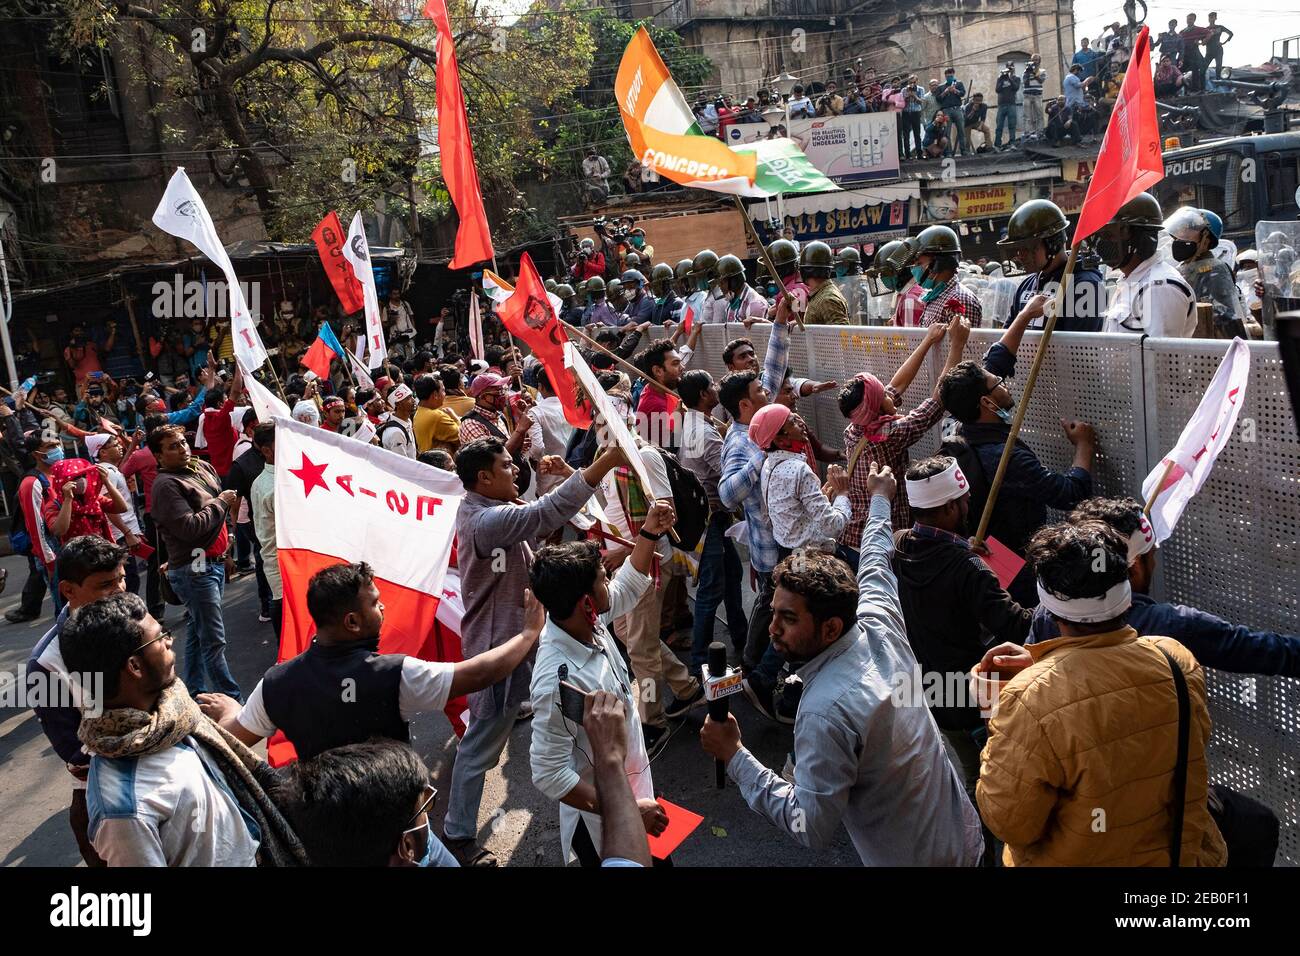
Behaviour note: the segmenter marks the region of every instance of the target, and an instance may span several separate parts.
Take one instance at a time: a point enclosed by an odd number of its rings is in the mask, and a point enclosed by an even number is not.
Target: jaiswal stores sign
[[[833,246],[877,241],[906,236],[908,223],[908,200],[898,200],[893,202],[862,206],[857,208],[812,211],[786,217],[786,222],[793,230],[798,242],[823,241]]]

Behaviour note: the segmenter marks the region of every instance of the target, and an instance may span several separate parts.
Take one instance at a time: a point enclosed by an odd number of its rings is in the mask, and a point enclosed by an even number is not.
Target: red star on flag
[[[328,491],[328,486],[322,476],[328,465],[324,464],[314,464],[304,452],[301,468],[288,470],[292,474],[304,482],[304,496],[308,497],[313,489],[318,486]]]

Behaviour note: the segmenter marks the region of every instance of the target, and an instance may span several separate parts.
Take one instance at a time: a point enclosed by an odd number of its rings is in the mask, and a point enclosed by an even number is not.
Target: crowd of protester
[[[242,381],[211,348],[204,363],[121,392],[135,418],[67,414],[67,392],[21,391],[0,408],[5,442],[23,469],[11,539],[31,571],[12,622],[39,618],[48,588],[56,618],[29,656],[28,674],[75,685],[72,702],[36,708],[44,731],[71,778],[70,828],[88,865],[498,865],[479,837],[483,789],[518,721],[530,714],[531,783],[556,806],[564,862],[650,865],[646,838],[668,824],[650,766],[707,703],[706,663],[723,611],[727,655],[755,712],[793,734],[786,768],[766,768],[745,745],[736,718],[702,720],[700,757],[721,760],[745,803],[799,845],[824,846],[843,829],[866,865],[1242,865],[1271,863],[1279,832],[1272,810],[1208,780],[1205,666],[1246,674],[1300,675],[1300,640],[1149,597],[1157,553],[1139,501],[1096,497],[1093,465],[1106,436],[1084,421],[1061,422],[1074,459],[1059,472],[1018,441],[990,516],[989,535],[1026,561],[1014,579],[1001,583],[972,533],[989,497],[1017,401],[1010,384],[1025,331],[1039,327],[1065,264],[1068,221],[1048,200],[1018,208],[1002,244],[1023,272],[1005,313],[985,314],[955,230],[940,225],[878,250],[866,276],[858,253],[777,239],[768,250],[778,274],[752,285],[740,259],[706,250],[674,266],[657,262],[634,222],[619,221],[551,286],[603,390],[635,436],[636,471],[608,428],[576,429],[566,420],[555,372],[514,346],[491,344],[470,360],[451,310],[412,329],[412,356],[393,355],[365,386],[339,361],[320,379],[292,370],[282,384],[293,419],[453,472],[465,489],[454,528],[463,611],[460,662],[378,653],[385,608],[371,567],[342,561],[314,574],[305,592],[316,635],[309,649],[241,688],[230,671],[223,594],[232,575],[256,577],[261,625],[278,637],[283,604],[275,525],[275,422],[257,420]],[[1194,297],[1236,294],[1206,212],[1182,209],[1168,219],[1145,193],[1122,208],[1095,246],[1121,284],[1107,306],[1099,269],[1078,269],[1056,328],[1187,336]],[[867,372],[825,383],[792,375],[789,355],[796,324],[850,324],[859,279],[892,296],[891,322],[927,330],[887,383]],[[440,783],[450,791],[442,834],[430,822],[437,788],[409,743],[409,721],[463,694],[469,697],[469,724]],[[799,412],[802,402],[831,390],[845,422],[840,441],[820,441]],[[700,365],[701,329],[726,322],[743,333],[724,344],[720,380]],[[295,746],[297,762],[273,771],[252,748],[279,732]],[[920,396],[912,382],[930,352],[944,356],[937,386]],[[971,327],[1003,329],[979,360],[962,358]],[[913,461],[911,449],[940,421],[946,436],[936,455]],[[406,329],[398,295],[386,316],[394,339]],[[912,683],[925,674],[945,679],[938,697]],[[1241,324],[1237,306],[1226,300],[1216,322]],[[1162,229],[1174,236],[1173,264],[1156,245]],[[981,703],[968,688],[990,685],[995,697]],[[340,699],[340,679],[359,689]]]

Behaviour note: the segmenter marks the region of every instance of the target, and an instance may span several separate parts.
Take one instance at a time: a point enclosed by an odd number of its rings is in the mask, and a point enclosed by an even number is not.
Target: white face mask
[[[1238,283],[1248,283],[1252,284],[1256,281],[1258,273],[1258,269],[1253,268],[1249,269],[1242,269],[1238,271],[1237,276]]]

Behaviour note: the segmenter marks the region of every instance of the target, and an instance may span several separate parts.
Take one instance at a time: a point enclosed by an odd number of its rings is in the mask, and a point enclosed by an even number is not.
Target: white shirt
[[[415,329],[412,317],[412,311],[408,303],[401,299],[395,308],[389,300],[385,300],[383,308],[385,316],[392,318],[391,332],[396,333],[414,333]]]
[[[1113,333],[1121,332],[1144,333],[1153,337],[1192,337],[1196,327],[1195,299],[1185,281],[1175,268],[1157,254],[1143,262],[1127,277],[1122,276],[1115,285],[1110,304],[1105,314],[1104,332]]]
[[[115,488],[127,504],[127,510],[117,515],[123,523],[133,534],[138,536],[142,533],[135,510],[132,504],[132,497],[127,480],[117,467],[106,462],[99,463],[107,472],[110,480]],[[115,542],[120,542],[124,537],[115,525],[110,522],[110,528]]]
[[[193,737],[187,737],[182,743],[162,751],[128,760],[115,760],[92,756],[87,787],[87,801],[91,816],[88,835],[97,853],[112,867],[254,867],[258,841],[253,837],[213,757],[200,757]]]
[[[559,397],[554,395],[542,399],[528,412],[534,423],[534,428],[540,432],[540,446],[544,455],[554,455],[563,457],[568,442],[574,430],[565,417],[563,407]],[[545,494],[565,480],[563,476],[551,475],[539,475],[537,479],[537,492],[539,496]]]
[[[454,663],[431,662],[408,656],[403,659],[398,690],[399,715],[403,721],[409,721],[419,714],[441,711],[449,700],[454,668]],[[238,715],[239,724],[249,732],[268,739],[278,729],[268,715],[263,701],[262,681],[259,681]]]
[[[633,609],[652,582],[648,575],[639,574],[629,562],[623,562],[608,584],[609,610],[599,617],[591,646],[581,643],[548,619],[540,639],[532,675],[531,700],[534,714],[530,755],[533,783],[544,795],[558,801],[583,781],[594,786],[594,769],[589,758],[593,750],[582,725],[562,716],[559,703],[559,666],[567,667],[566,681],[585,692],[604,690],[622,698],[627,716],[627,754],[624,768],[635,799],[654,798],[654,789],[637,706],[636,687],[611,634],[611,621]],[[562,849],[566,863],[572,861],[571,843],[579,818],[584,822],[594,846],[601,847],[601,817],[560,803],[559,808]]]
[[[274,493],[275,477],[274,466],[268,462],[261,473],[255,478],[250,487],[250,513],[263,560],[263,572],[272,594],[272,600],[282,600],[282,580],[279,567],[275,522],[275,497]]]
[[[763,503],[773,529],[774,539],[784,548],[814,547],[833,553],[838,538],[851,516],[851,505],[847,495],[838,495],[832,504],[821,491],[821,482],[801,452],[771,451],[763,465],[761,482]]]
[[[395,422],[399,426],[385,428],[381,437],[382,446],[386,449],[397,453],[414,460],[417,456],[415,443],[411,423],[400,419],[390,413],[383,423],[385,425],[389,422]]]

